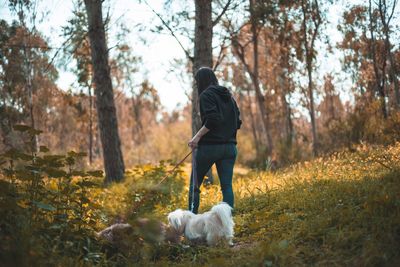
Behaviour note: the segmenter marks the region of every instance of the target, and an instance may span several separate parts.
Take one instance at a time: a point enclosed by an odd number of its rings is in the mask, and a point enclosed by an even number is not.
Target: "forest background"
[[[212,33],[211,62],[203,64],[214,68],[222,84],[231,89],[242,111],[243,126],[239,134],[239,163],[254,167],[279,167],[317,155],[344,149],[351,149],[354,144],[365,142],[388,144],[398,139],[399,101],[398,83],[399,67],[399,23],[397,2],[317,1],[293,3],[289,1],[232,1],[214,2],[209,13],[213,22]],[[87,163],[101,168],[103,160],[95,97],[86,12],[82,1],[3,1],[1,5],[2,22],[1,51],[1,151],[17,146],[22,141],[12,130],[12,125],[25,123],[45,132],[37,139],[37,146],[43,145],[59,153],[73,150],[85,152],[89,155]],[[191,1],[112,1],[103,3],[104,21],[110,57],[109,61],[122,153],[126,166],[157,162],[162,159],[180,159],[187,150],[186,142],[191,138],[192,91],[195,42],[195,7]]]
[[[400,165],[400,94],[399,89],[400,63],[400,6],[397,0],[341,1],[302,0],[298,1],[277,0],[113,1],[88,0],[64,1],[1,0],[0,5],[0,237],[0,265],[11,266],[74,265],[129,266],[133,264],[149,265],[284,266],[334,265],[339,266],[397,266],[399,261],[400,219],[399,183]],[[197,89],[192,76],[202,66],[213,68],[222,84],[230,89],[241,110],[242,127],[238,133],[238,163],[235,167],[233,186],[235,193],[235,246],[231,248],[184,247],[160,241],[159,222],[166,222],[168,212],[187,205],[190,162],[174,169],[177,162],[190,153],[187,143],[200,126]],[[95,233],[116,222],[131,223],[131,231],[123,235],[122,242],[104,242]],[[202,190],[202,212],[221,200],[220,188],[217,179]],[[143,217],[149,219],[148,227],[141,225]]]

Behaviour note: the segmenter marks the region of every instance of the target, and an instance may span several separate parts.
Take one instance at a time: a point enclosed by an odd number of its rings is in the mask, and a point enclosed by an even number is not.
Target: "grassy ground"
[[[236,246],[232,248],[169,248],[166,253],[161,253],[154,265],[169,265],[252,266],[400,266],[400,169],[400,144],[388,148],[376,148],[360,147],[356,153],[341,153],[309,162],[301,163],[275,173],[267,172],[250,172],[240,169],[235,178],[234,185],[236,200],[236,208],[234,213]],[[222,198],[217,184],[202,189],[201,198],[201,210],[207,210]],[[186,207],[187,190],[180,196],[181,207]],[[161,216],[165,216],[168,211],[158,210]]]
[[[6,169],[5,175],[0,181],[0,266],[127,266],[325,266],[400,266],[400,143],[389,147],[359,146],[357,151],[352,153],[345,152],[297,164],[277,172],[257,171],[236,167],[234,179],[235,203],[234,217],[235,225],[235,246],[231,248],[222,246],[210,248],[202,246],[192,247],[160,245],[147,241],[153,238],[142,232],[135,233],[130,250],[125,256],[115,251],[110,254],[105,253],[103,244],[96,239],[94,233],[122,218],[133,224],[137,217],[154,217],[165,222],[168,213],[175,209],[187,207],[187,200],[190,165],[185,166],[171,177],[159,188],[153,188],[165,175],[165,171],[172,166],[166,162],[156,166],[141,166],[128,171],[124,182],[107,187],[99,186],[96,179],[79,172],[67,173],[57,169],[63,166],[59,161],[71,162],[74,152],[67,158],[56,156],[44,157],[32,165],[30,156],[14,152],[7,157],[25,160],[27,165],[16,170]],[[201,201],[200,212],[206,211],[222,199],[217,179],[216,184],[201,189]],[[152,196],[134,213],[130,212],[133,203],[137,202],[150,191]]]

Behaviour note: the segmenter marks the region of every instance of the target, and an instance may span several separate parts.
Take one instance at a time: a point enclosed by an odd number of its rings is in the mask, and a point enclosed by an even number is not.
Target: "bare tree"
[[[259,76],[259,69],[258,62],[259,58],[258,45],[258,34],[259,32],[258,19],[255,13],[255,7],[256,1],[252,0],[249,0],[250,13],[251,33],[251,41],[245,44],[241,44],[237,35],[232,29],[230,31],[232,35],[232,46],[235,54],[239,59],[245,68],[251,79],[254,89],[256,96],[256,101],[260,112],[263,129],[267,143],[267,151],[268,155],[271,155],[273,148],[273,144],[272,137],[270,131],[270,120],[268,111],[264,95],[261,90]],[[253,65],[254,66],[250,66],[246,59],[246,48],[251,42],[253,49],[252,57]]]
[[[308,107],[310,116],[312,132],[312,150],[314,155],[317,155],[318,151],[318,142],[316,125],[315,114],[314,99],[313,76],[312,78],[313,70],[313,61],[316,55],[315,44],[316,38],[317,38],[322,21],[319,6],[318,0],[301,0],[301,9],[303,17],[302,22],[302,29],[303,37],[302,39],[304,47],[305,55],[306,66],[308,79]]]
[[[217,62],[213,63],[213,50],[212,45],[213,31],[213,27],[217,25],[232,3],[232,0],[227,0],[220,13],[216,16],[215,20],[211,19],[213,15],[212,10],[212,0],[194,0],[195,6],[195,15],[194,48],[193,55],[186,49],[184,47],[175,33],[174,29],[170,26],[168,22],[145,1],[144,2],[156,15],[169,32],[175,39],[184,51],[187,58],[192,64],[192,71],[193,77],[198,69],[201,67],[205,67],[214,68],[219,65],[219,60],[222,60],[223,56],[219,56]],[[193,79],[191,99],[192,105],[192,135],[196,134],[201,127],[201,120],[200,116],[198,92]],[[209,171],[207,175],[212,181],[212,173]],[[223,51],[224,47],[221,47],[221,51]]]
[[[252,108],[252,100],[250,92],[250,87],[248,86],[246,86],[247,98],[248,109],[248,113],[250,117],[250,119],[254,144],[256,152],[256,156],[258,159],[261,155],[260,143],[259,139],[260,139],[257,132],[255,116],[254,116]]]
[[[94,80],[96,99],[96,105],[98,117],[98,121],[103,151],[104,165],[106,174],[105,181],[107,183],[114,181],[119,181],[123,179],[124,171],[124,163],[121,149],[121,145],[118,130],[118,124],[111,79],[110,74],[110,69],[108,59],[108,51],[106,42],[104,25],[102,15],[102,0],[84,0],[88,18],[89,35],[91,50],[92,63],[94,70]]]
[[[25,81],[25,90],[27,94],[28,98],[28,104],[30,121],[30,125],[34,130],[36,127],[34,112],[34,89],[33,83],[34,65],[32,61],[31,44],[31,36],[35,28],[36,15],[36,11],[34,6],[32,3],[19,0],[14,2],[10,0],[10,5],[18,15],[20,25],[21,25],[24,30],[22,41],[22,49],[24,56],[24,62],[23,66]],[[36,152],[38,147],[38,136],[34,135],[32,142],[32,151]],[[28,28],[27,21],[26,22],[28,10],[32,13],[30,18],[28,18],[33,24],[31,29]]]
[[[369,23],[370,23],[369,27],[371,38],[370,50],[371,54],[374,72],[375,78],[375,88],[380,98],[382,113],[383,117],[387,119],[387,111],[385,97],[385,71],[386,59],[383,60],[383,66],[380,72],[379,68],[378,63],[378,58],[376,50],[376,40],[374,34],[376,30],[376,19],[373,13],[372,2],[373,1],[369,0]]]
[[[390,39],[390,23],[393,17],[396,5],[397,5],[397,0],[393,0],[392,7],[388,6],[386,0],[379,0],[378,3],[379,12],[381,20],[383,27],[383,31],[385,38],[385,44],[386,56],[390,63],[389,73],[390,77],[390,81],[393,83],[395,95],[395,103],[396,109],[400,110],[400,101],[399,84],[397,76],[398,74],[397,65],[393,54],[391,50],[392,45]]]

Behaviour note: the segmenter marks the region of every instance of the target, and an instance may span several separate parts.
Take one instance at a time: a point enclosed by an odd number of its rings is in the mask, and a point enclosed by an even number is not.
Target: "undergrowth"
[[[156,185],[173,166],[173,162],[162,162],[156,166],[138,166],[128,171],[124,182],[103,187],[99,172],[85,172],[76,170],[74,165],[84,154],[71,152],[66,155],[50,155],[46,148],[42,147],[40,152],[31,153],[11,150],[1,156],[3,168],[0,190],[1,219],[0,230],[0,264],[7,266],[34,266],[38,265],[75,266],[146,266],[150,265],[159,266],[334,266],[398,266],[400,262],[400,166],[400,143],[387,147],[374,147],[361,144],[354,153],[342,152],[309,162],[303,162],[275,172],[250,171],[238,168],[234,177],[235,205],[234,215],[236,247],[187,247],[179,245],[157,244],[142,231],[135,234],[129,251],[107,251],[105,244],[95,237],[95,232],[115,222],[123,220],[135,224],[136,218],[144,217],[165,221],[167,214],[177,208],[186,208],[187,204],[189,166],[175,172],[160,186]],[[220,188],[217,184],[201,188],[201,213],[221,200]],[[32,137],[39,132],[23,127],[16,127]],[[146,195],[150,196],[138,209],[132,209]]]

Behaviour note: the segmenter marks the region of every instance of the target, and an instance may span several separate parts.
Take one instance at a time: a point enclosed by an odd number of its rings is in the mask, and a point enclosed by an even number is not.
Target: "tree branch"
[[[397,4],[397,0],[394,0],[392,10],[390,15],[388,19],[388,22],[387,22],[389,25],[391,18],[392,20],[392,18],[394,14],[395,8]]]
[[[254,74],[250,66],[246,61],[244,53],[244,48],[239,42],[236,37],[232,37],[232,45],[234,49],[234,51],[238,56],[240,60],[245,68],[248,74],[250,75],[251,79],[254,79]]]
[[[213,28],[216,24],[218,24],[218,23],[223,15],[225,14],[230,4],[231,4],[232,0],[228,0],[228,1],[221,12],[217,17],[212,23]]]
[[[154,10],[148,3],[146,0],[142,0],[161,21],[164,26],[168,29],[171,34],[175,39],[183,50],[187,58],[193,63],[194,59],[193,58],[188,51],[184,47],[178,38],[175,34],[173,30],[168,24],[161,16],[161,15]]]
[[[220,51],[216,61],[213,67],[214,72],[225,57],[226,56],[224,52],[223,54],[224,50],[228,47],[226,46],[225,45],[227,38],[228,40],[227,36],[225,36],[220,47]]]
[[[316,20],[313,20],[315,27],[315,29],[312,36],[311,43],[311,53],[312,53],[314,49],[314,45],[318,32],[318,30],[321,24],[321,20],[319,8],[318,4],[318,0],[315,1],[316,5],[316,16],[317,16]]]
[[[53,64],[54,61],[60,51],[65,48],[64,46],[73,38],[73,34],[72,34],[68,37],[69,38],[62,43],[62,44],[57,50],[46,67],[44,71],[45,72],[47,72],[52,64]],[[83,37],[81,41],[87,36],[87,32]]]

